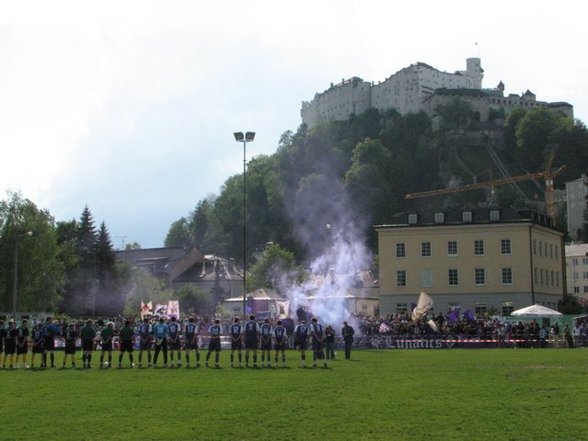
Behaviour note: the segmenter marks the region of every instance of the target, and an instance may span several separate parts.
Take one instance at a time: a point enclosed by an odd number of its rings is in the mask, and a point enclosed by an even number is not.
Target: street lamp
[[[17,305],[18,278],[18,253],[19,239],[25,237],[29,237],[33,235],[33,231],[29,231],[22,234],[15,235],[15,245],[14,250],[15,248],[14,259],[14,268],[13,272],[14,274],[13,285],[12,308],[14,319],[16,319]]]
[[[246,281],[247,263],[246,252],[247,248],[246,244],[247,240],[246,212],[247,204],[247,192],[246,169],[246,146],[247,142],[254,142],[255,132],[235,132],[234,135],[235,141],[243,143],[243,317],[246,317]]]

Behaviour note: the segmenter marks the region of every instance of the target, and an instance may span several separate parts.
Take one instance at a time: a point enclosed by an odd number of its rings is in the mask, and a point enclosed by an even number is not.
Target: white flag
[[[180,315],[179,301],[175,300],[171,300],[168,302],[167,313],[168,317],[171,318],[172,316],[177,318],[178,320]]]
[[[430,309],[431,309],[433,305],[433,301],[431,297],[427,294],[423,292],[421,292],[418,300],[417,305],[412,312],[412,321],[416,321],[425,316]]]

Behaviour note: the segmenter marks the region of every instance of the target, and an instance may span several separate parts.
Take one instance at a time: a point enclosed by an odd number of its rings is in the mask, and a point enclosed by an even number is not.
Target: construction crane
[[[450,194],[469,191],[479,189],[485,189],[490,188],[493,193],[495,187],[528,180],[545,179],[545,194],[546,214],[554,219],[556,213],[554,199],[554,178],[562,173],[565,168],[565,164],[554,171],[551,170],[554,155],[550,155],[546,167],[544,171],[498,179],[491,179],[487,181],[448,188],[414,193],[405,194],[405,199],[412,199],[430,197]]]

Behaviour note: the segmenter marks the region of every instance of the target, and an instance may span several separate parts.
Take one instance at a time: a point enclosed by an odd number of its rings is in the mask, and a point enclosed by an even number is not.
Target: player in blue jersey
[[[263,367],[267,359],[267,367],[271,367],[271,345],[272,341],[273,329],[271,324],[269,318],[265,318],[264,323],[260,327],[260,337],[261,359],[261,366]]]
[[[231,350],[230,359],[231,367],[234,367],[234,354],[236,350],[238,353],[238,357],[239,367],[242,367],[242,357],[243,335],[243,328],[240,322],[239,317],[235,317],[234,320],[229,329],[229,333],[231,338]]]
[[[209,360],[212,352],[215,352],[215,367],[219,369],[219,362],[221,347],[221,336],[223,332],[222,327],[220,324],[220,320],[215,319],[214,324],[209,327],[208,331],[209,341],[209,345],[207,354],[206,359],[206,367],[210,366],[209,365]]]
[[[243,328],[245,343],[245,363],[246,367],[249,367],[249,362],[250,352],[253,352],[253,359],[254,367],[257,367],[257,353],[259,333],[260,329],[258,324],[255,320],[255,315],[250,315],[248,321],[244,324]]]
[[[312,366],[315,367],[317,366],[317,360],[323,360],[324,367],[327,368],[327,364],[324,358],[324,330],[322,325],[318,323],[316,316],[311,319],[311,324],[309,329],[312,342],[313,356],[313,362]]]
[[[139,341],[139,367],[142,367],[143,353],[145,350],[147,353],[148,367],[151,367],[152,356],[151,355],[151,349],[153,342],[152,327],[149,322],[149,318],[145,317],[138,327]]]
[[[181,331],[181,325],[177,321],[176,317],[172,316],[169,324],[168,325],[168,346],[170,354],[170,366],[171,368],[175,367],[174,356],[177,353],[178,367],[181,367],[181,341],[180,337]]]
[[[196,361],[195,366],[198,367],[200,366],[200,355],[198,347],[198,325],[195,321],[194,317],[190,317],[187,323],[184,328],[184,349],[186,364],[186,368],[188,368],[190,363],[190,352],[194,350],[195,352]]]
[[[167,367],[167,340],[169,331],[168,326],[165,322],[164,318],[160,318],[158,323],[153,328],[153,334],[155,341],[155,351],[153,361],[153,367],[157,367],[157,362],[159,353],[163,351],[164,367]]]
[[[282,321],[278,320],[277,325],[273,330],[274,345],[275,353],[275,366],[278,366],[279,355],[280,351],[282,355],[282,366],[286,368],[286,359],[285,350],[287,345],[287,341],[288,337],[286,328],[282,325]]]
[[[301,367],[306,367],[306,358],[305,354],[307,349],[309,328],[305,320],[301,320],[299,324],[295,327],[294,332],[294,341],[295,347],[299,348],[301,359]]]

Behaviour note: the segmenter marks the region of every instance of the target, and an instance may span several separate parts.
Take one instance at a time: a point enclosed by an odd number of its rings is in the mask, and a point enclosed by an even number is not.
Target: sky
[[[243,144],[234,142],[233,131],[255,131],[255,142],[247,144],[247,158],[275,153],[281,134],[300,126],[300,104],[342,79],[354,76],[377,82],[414,63],[423,62],[443,71],[465,70],[466,57],[480,57],[485,73],[483,87],[494,87],[502,80],[508,93],[520,94],[529,89],[542,101],[565,101],[574,105],[576,119],[588,120],[588,60],[584,53],[588,43],[583,1],[496,1],[484,4],[458,0],[409,2],[336,0],[283,2],[271,1],[108,1],[95,2],[30,0],[26,2],[0,1],[0,198],[4,199],[9,191],[17,191],[60,221],[78,219],[87,204],[97,226],[105,221],[116,249],[135,241],[145,248],[162,246],[171,223],[191,213],[198,201],[219,193],[226,178],[243,171]]]

